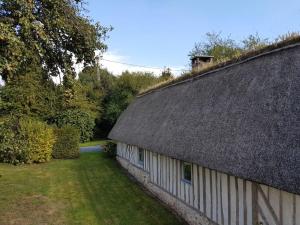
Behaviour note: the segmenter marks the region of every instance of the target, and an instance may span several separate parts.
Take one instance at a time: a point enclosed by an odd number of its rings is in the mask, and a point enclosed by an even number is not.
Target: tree
[[[0,75],[6,83],[0,90],[0,106],[1,116],[14,115],[27,115],[33,117],[37,117],[52,124],[62,112],[66,112],[66,118],[72,117],[72,112],[76,112],[76,115],[84,115],[89,122],[89,131],[93,129],[92,127],[100,109],[89,99],[101,97],[96,95],[91,96],[93,91],[86,92],[86,86],[76,79],[74,63],[82,63],[86,66],[95,64],[95,50],[105,51],[106,46],[103,42],[111,28],[103,27],[98,23],[94,23],[84,15],[83,0],[1,0],[0,5]],[[62,85],[55,85],[52,81],[52,76],[64,76]]]
[[[55,124],[56,122],[57,126],[61,128],[65,126],[71,126],[77,129],[80,133],[80,142],[85,142],[90,140],[93,136],[93,130],[95,126],[95,119],[88,113],[79,109],[68,109],[64,111],[60,113],[59,113],[55,119]]]
[[[127,72],[123,72],[121,76],[117,77],[112,87],[107,94],[104,99],[103,103],[103,107],[104,111],[100,125],[104,130],[104,134],[108,132],[112,127],[120,115],[127,107],[131,103],[134,98],[139,92],[141,90],[149,86],[151,86],[162,81],[161,77],[155,77],[152,73],[132,72],[125,71]]]
[[[85,67],[81,73],[79,73],[79,82],[81,87],[82,93],[86,98],[90,106],[94,106],[91,108],[91,112],[95,119],[96,126],[94,132],[95,137],[101,137],[105,136],[106,132],[107,131],[103,132],[106,126],[102,121],[103,114],[104,110],[104,99],[112,89],[114,83],[117,78],[110,73],[106,69],[102,69],[97,65]]]
[[[106,45],[101,41],[106,37],[106,33],[112,28],[103,27],[98,23],[94,24],[86,17],[82,15],[83,10],[82,5],[84,0],[1,0],[0,5],[0,75],[7,82],[22,74],[22,71],[29,65],[33,63],[41,68],[45,71],[44,75],[48,77],[63,74],[74,74],[74,59],[77,63],[82,62],[86,65],[93,63],[95,59],[95,50],[105,51]]]
[[[83,91],[90,104],[97,106],[98,108],[97,107],[98,114],[102,111],[101,107],[102,101],[105,96],[107,93],[111,88],[113,84],[115,77],[105,69],[102,69],[96,65],[97,66],[93,66],[85,67],[82,72],[79,73],[79,81],[81,85]]]
[[[200,55],[207,55],[214,56],[214,60],[217,62],[222,61],[224,61],[239,55],[242,51],[241,47],[232,39],[228,36],[229,37],[222,38],[220,33],[207,33],[206,36],[206,41],[196,43],[189,55],[191,56]]]
[[[0,97],[1,101],[0,106],[0,116],[6,116],[11,114],[17,116],[25,115],[39,118],[43,120],[50,120],[57,112],[61,107],[61,102],[60,98],[61,94],[61,89],[54,84],[52,80],[44,80],[41,71],[34,69],[27,72],[25,76],[21,76],[17,78],[3,86],[0,90]]]

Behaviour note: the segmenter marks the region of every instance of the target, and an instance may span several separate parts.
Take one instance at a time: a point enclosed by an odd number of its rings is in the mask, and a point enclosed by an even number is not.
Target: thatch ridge
[[[157,90],[171,86],[176,85],[189,80],[190,79],[195,79],[195,78],[209,74],[219,69],[224,69],[230,66],[234,66],[234,65],[246,62],[249,60],[268,54],[285,49],[287,47],[291,47],[295,44],[300,44],[300,36],[296,36],[279,42],[276,42],[270,45],[251,51],[245,53],[239,56],[223,62],[212,64],[195,73],[188,73],[174,79],[167,81],[162,82],[153,86],[151,86],[145,89],[141,90],[137,97],[140,97],[150,93]]]

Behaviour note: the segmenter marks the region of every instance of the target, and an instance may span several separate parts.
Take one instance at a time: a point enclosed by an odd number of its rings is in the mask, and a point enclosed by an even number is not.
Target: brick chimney
[[[196,55],[191,57],[192,69],[193,72],[196,72],[202,69],[204,66],[213,62],[213,56],[201,55]]]

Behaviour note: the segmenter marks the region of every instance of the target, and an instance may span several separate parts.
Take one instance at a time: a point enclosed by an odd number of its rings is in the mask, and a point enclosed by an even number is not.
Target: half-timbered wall
[[[214,222],[221,225],[254,225],[258,224],[265,225],[300,225],[300,196],[273,188],[268,186],[249,181],[233,176],[193,164],[192,165],[192,182],[190,183],[183,181],[182,176],[182,161],[149,151],[144,150],[144,164],[142,167],[138,162],[138,148],[134,146],[121,143],[119,143],[117,149],[117,155],[148,173],[150,178],[150,182],[175,197]]]

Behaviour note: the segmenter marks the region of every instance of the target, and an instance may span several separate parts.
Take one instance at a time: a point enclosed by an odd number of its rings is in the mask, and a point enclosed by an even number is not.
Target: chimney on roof
[[[196,55],[191,57],[192,68],[192,72],[196,72],[202,69],[204,66],[209,64],[213,62],[213,56],[203,55]]]

